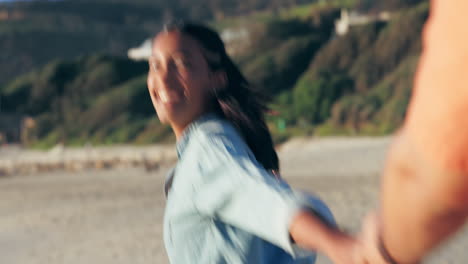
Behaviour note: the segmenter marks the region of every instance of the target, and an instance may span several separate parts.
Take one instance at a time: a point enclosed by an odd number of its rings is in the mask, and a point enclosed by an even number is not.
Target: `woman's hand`
[[[326,224],[316,216],[306,211],[302,211],[294,218],[290,228],[290,235],[296,244],[306,249],[319,252],[327,256],[336,264],[366,264],[361,256],[362,246],[358,240],[347,234],[337,229]]]
[[[392,264],[392,262],[385,260],[379,247],[379,243],[381,243],[379,240],[379,228],[380,224],[376,213],[371,213],[367,215],[363,223],[361,233],[359,237],[361,243],[360,254],[365,263],[374,264]]]
[[[331,259],[334,264],[367,264],[372,262],[366,262],[362,255],[362,245],[360,241],[353,237],[343,232],[338,230],[334,230],[329,239],[327,243],[323,253]]]
[[[400,263],[395,260],[383,243],[381,235],[381,225],[379,217],[376,213],[370,213],[365,219],[363,223],[361,233],[359,237],[360,242],[361,246],[359,254],[364,261],[363,263],[374,264],[395,264]],[[414,264],[416,264],[420,262],[412,262]]]

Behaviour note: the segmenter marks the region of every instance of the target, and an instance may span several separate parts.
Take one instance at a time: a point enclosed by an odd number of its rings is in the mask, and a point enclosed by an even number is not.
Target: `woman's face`
[[[152,48],[152,55],[149,60],[149,72],[147,80],[147,84],[153,105],[161,122],[170,124],[173,126],[184,127],[202,114],[207,111],[210,104],[209,100],[212,83],[211,81],[212,73],[203,54],[202,48],[198,42],[189,36],[176,31],[159,33],[154,40]]]

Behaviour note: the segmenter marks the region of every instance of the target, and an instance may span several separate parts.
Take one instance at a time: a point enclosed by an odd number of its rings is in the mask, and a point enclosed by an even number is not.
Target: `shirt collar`
[[[190,136],[195,128],[201,124],[209,120],[211,120],[219,118],[219,115],[211,112],[209,113],[204,114],[190,123],[184,130],[179,140],[177,141],[176,146],[177,155],[179,159],[180,159],[188,144]]]

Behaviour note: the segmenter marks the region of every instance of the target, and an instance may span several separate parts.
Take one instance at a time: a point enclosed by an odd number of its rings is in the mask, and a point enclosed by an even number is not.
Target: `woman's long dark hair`
[[[264,98],[251,89],[248,82],[234,63],[227,53],[223,42],[218,34],[213,30],[203,25],[185,22],[173,22],[165,25],[165,31],[176,31],[188,35],[197,41],[205,50],[205,57],[212,71],[225,71],[227,84],[213,91],[216,109],[220,114],[234,125],[238,129],[257,160],[265,169],[270,170],[276,173],[279,172],[279,163],[272,139],[264,118],[264,113],[267,109]]]

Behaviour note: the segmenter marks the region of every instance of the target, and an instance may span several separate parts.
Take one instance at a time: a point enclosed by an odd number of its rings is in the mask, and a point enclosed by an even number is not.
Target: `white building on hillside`
[[[345,9],[341,9],[341,17],[335,21],[335,31],[338,36],[344,35],[348,32],[350,27],[358,25],[363,25],[378,21],[388,21],[391,17],[390,13],[385,11],[381,12],[376,15],[361,14],[357,12],[353,11],[350,12]]]
[[[133,60],[139,61],[140,60],[148,60],[148,59],[151,55],[151,48],[152,41],[151,39],[147,39],[139,46],[134,48],[130,48],[127,53],[128,57]]]
[[[235,29],[230,28],[222,31],[220,35],[222,39],[225,44],[227,52],[231,55],[235,55],[236,53],[240,52],[248,45],[249,41],[249,35],[247,29],[243,28]],[[127,53],[128,58],[138,61],[141,60],[147,60],[151,55],[152,43],[151,39],[146,39],[140,46],[129,49]]]

